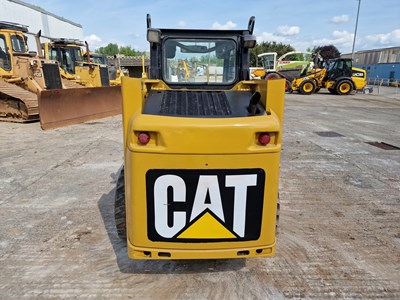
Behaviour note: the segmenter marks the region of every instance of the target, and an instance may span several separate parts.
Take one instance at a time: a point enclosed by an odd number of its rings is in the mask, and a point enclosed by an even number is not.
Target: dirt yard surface
[[[134,261],[127,258],[125,243],[119,240],[114,227],[113,200],[116,175],[123,159],[121,117],[115,117],[43,132],[38,123],[24,124],[0,123],[0,299],[53,299],[66,298],[99,299],[331,299],[343,298],[376,299],[400,299],[400,149],[386,150],[367,143],[382,142],[400,148],[400,99],[377,95],[357,94],[343,97],[322,93],[310,96],[295,94],[287,95],[286,102],[280,188],[281,214],[276,256],[272,258],[190,261]]]

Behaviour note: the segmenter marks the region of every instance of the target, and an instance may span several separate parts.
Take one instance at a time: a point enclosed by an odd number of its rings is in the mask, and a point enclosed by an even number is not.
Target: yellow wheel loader
[[[313,68],[310,73],[305,73],[292,81],[292,90],[297,91],[302,94],[307,95],[317,92],[322,88],[327,88],[331,93],[339,95],[346,95],[355,90],[362,90],[366,85],[366,71],[358,68],[352,67],[352,59],[339,58],[335,59],[329,60],[320,68]]]
[[[150,44],[150,65],[149,74],[143,78],[122,78],[123,112],[124,164],[119,171],[115,196],[115,221],[118,235],[127,241],[128,257],[135,259],[206,259],[260,257],[273,256],[275,252],[275,232],[284,99],[285,80],[249,80],[249,50],[254,47],[256,40],[253,31],[255,19],[251,16],[248,28],[243,30],[198,30],[160,29],[151,27],[151,18],[147,15],[147,38]],[[188,71],[191,75],[190,80],[177,80],[177,67],[180,61],[189,59]]]
[[[45,90],[53,90],[62,89],[62,84],[57,62],[37,58],[35,53],[28,50],[26,43],[26,34],[28,30],[27,26],[6,22],[0,22],[0,120],[5,121],[22,122],[39,120],[38,94]]]

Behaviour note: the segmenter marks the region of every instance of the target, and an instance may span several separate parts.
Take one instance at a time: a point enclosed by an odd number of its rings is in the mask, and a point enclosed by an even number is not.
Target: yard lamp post
[[[352,53],[352,60],[354,60],[354,50],[356,38],[358,22],[360,6],[361,0],[357,0],[358,2],[358,7],[356,20],[354,36],[353,40]]]

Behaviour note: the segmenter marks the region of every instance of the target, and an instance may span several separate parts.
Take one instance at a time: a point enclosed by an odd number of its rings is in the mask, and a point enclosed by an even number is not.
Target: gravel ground
[[[341,97],[323,93],[307,96],[296,94],[287,95],[286,100],[280,188],[281,213],[276,256],[272,258],[188,261],[134,261],[127,258],[126,245],[117,238],[113,217],[113,201],[116,174],[123,160],[121,117],[113,117],[43,132],[38,123],[24,124],[0,123],[0,137],[2,144],[0,151],[0,299],[57,299],[61,298],[106,299],[325,299],[350,298],[375,299],[379,298],[400,299],[400,149],[384,150],[367,142],[382,142],[400,148],[400,100],[396,97],[384,96],[381,88],[379,96],[358,94]]]

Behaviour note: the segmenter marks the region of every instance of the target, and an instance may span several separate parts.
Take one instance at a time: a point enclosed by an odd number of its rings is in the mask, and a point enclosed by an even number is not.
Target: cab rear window
[[[12,35],[11,38],[12,47],[14,52],[19,52],[23,53],[27,51],[23,37],[22,37],[18,35]]]

